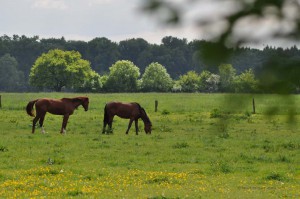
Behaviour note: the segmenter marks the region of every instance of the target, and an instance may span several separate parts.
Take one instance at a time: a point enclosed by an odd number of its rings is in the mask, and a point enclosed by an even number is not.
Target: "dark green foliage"
[[[235,85],[236,89],[226,89],[223,91],[248,92],[257,92],[255,81],[251,77],[252,73],[261,80],[260,91],[287,93],[288,92],[299,92],[299,70],[297,70],[299,59],[299,49],[295,47],[285,49],[279,48],[266,47],[262,50],[246,48],[229,49],[229,57],[226,62],[204,63],[203,56],[207,58],[206,53],[210,56],[214,57],[218,55],[228,57],[223,53],[219,53],[209,54],[212,47],[222,45],[209,42],[196,40],[189,42],[185,39],[182,39],[170,36],[162,38],[162,45],[150,44],[142,38],[122,41],[118,44],[106,38],[96,38],[88,42],[80,41],[67,41],[63,38],[59,39],[41,39],[40,41],[38,36],[32,37],[21,36],[15,35],[11,37],[5,35],[0,37],[0,57],[8,54],[17,61],[14,74],[10,76],[9,80],[14,83],[12,87],[4,87],[14,91],[28,91],[34,89],[28,85],[29,72],[35,61],[41,54],[47,52],[52,49],[71,50],[80,52],[82,58],[89,61],[93,70],[102,75],[109,73],[109,67],[113,65],[116,61],[124,59],[131,61],[138,66],[142,74],[150,63],[157,62],[164,65],[173,80],[178,79],[180,75],[184,75],[189,71],[194,71],[200,74],[204,69],[216,74],[218,73],[218,66],[222,63],[230,63],[235,70],[238,78]],[[204,92],[210,91],[202,86],[201,82],[194,88]],[[4,90],[3,85],[1,82],[0,90]],[[267,78],[264,74],[268,74]],[[243,72],[244,75],[240,76]]]
[[[164,109],[161,114],[164,115],[169,115],[170,113],[170,111],[169,111],[165,109]]]
[[[290,142],[284,143],[282,145],[283,148],[290,150],[296,150],[300,149],[300,143],[296,143],[291,141]]]
[[[108,72],[111,65],[120,59],[120,52],[119,52],[117,43],[113,42],[106,38],[101,37],[103,38],[96,38],[88,42],[83,42],[82,46],[83,45],[86,45],[87,47],[82,49],[76,46],[75,45],[73,50],[78,51],[82,54],[83,58],[89,60],[93,69],[94,70],[99,73],[101,73]],[[74,43],[73,40],[70,44]]]
[[[180,143],[177,143],[172,146],[172,147],[176,149],[180,149],[189,147],[188,143],[184,142]]]
[[[0,152],[7,152],[8,150],[8,148],[4,146],[0,146]]]
[[[224,112],[216,108],[212,110],[210,114],[210,118],[224,118],[229,114],[227,114]]]
[[[169,181],[168,177],[166,177],[162,176],[162,177],[155,178],[147,181],[147,183],[152,184],[160,184],[165,182],[169,182]]]
[[[268,180],[273,180],[282,182],[287,180],[287,179],[283,174],[275,172],[273,172],[269,174],[266,176],[267,181]]]
[[[212,162],[211,163],[211,170],[216,173],[225,173],[223,174],[231,173],[232,171],[232,169],[230,165],[228,165],[230,164],[224,161],[218,161],[220,160]]]
[[[75,196],[79,196],[83,194],[83,192],[78,190],[74,191],[70,191],[66,194],[69,196],[73,196],[71,197]]]
[[[0,90],[5,91],[16,91],[20,90],[21,87],[24,82],[24,75],[22,71],[18,70],[18,63],[16,59],[8,54],[6,54],[2,56],[0,54]]]

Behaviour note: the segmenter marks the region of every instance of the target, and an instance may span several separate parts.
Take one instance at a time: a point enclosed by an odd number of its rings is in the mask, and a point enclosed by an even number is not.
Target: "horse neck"
[[[73,98],[72,101],[73,104],[75,108],[76,108],[82,104],[81,100],[77,98]]]
[[[146,114],[145,112],[145,115],[143,114],[142,113],[141,118],[144,123],[144,125],[151,125],[151,121],[150,120]]]

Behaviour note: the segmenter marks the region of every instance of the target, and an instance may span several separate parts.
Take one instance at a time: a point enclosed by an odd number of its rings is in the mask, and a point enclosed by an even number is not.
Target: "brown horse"
[[[52,114],[59,115],[64,115],[61,131],[60,133],[66,133],[66,129],[67,123],[69,116],[73,114],[74,110],[75,109],[79,106],[82,105],[86,111],[88,110],[89,102],[89,98],[87,97],[75,97],[77,98],[72,98],[52,99],[46,98],[38,99],[31,101],[27,104],[26,110],[28,115],[29,115],[36,118],[33,119],[32,132],[33,134],[35,130],[35,126],[38,120],[39,120],[39,124],[42,129],[42,133],[44,133],[43,122],[44,122],[45,114],[48,112]],[[33,107],[35,103],[36,115],[36,117],[33,112]]]
[[[108,124],[109,126],[109,131],[107,132],[112,132],[112,125],[113,119],[115,115],[119,116],[121,118],[130,119],[126,133],[127,135],[131,127],[133,121],[135,121],[136,135],[138,135],[138,119],[140,118],[143,120],[144,124],[144,129],[146,133],[147,134],[151,134],[151,132],[152,124],[145,111],[138,103],[130,103],[114,102],[110,102],[108,103],[107,103],[104,109],[104,112],[103,129],[102,133],[105,134],[106,125]]]

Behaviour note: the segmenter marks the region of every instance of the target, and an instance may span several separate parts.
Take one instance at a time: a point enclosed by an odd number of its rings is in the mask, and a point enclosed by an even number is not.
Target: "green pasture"
[[[0,112],[0,198],[66,198],[70,197],[87,198],[149,198],[153,199],[168,198],[300,198],[300,130],[299,126],[300,114],[300,96],[254,95],[157,93],[103,94],[43,93],[0,93],[2,101]],[[44,123],[46,134],[41,134],[41,129],[37,128],[35,134],[31,134],[32,117],[26,114],[25,107],[30,100],[45,97],[58,98],[79,96],[81,95],[90,97],[89,111],[85,112],[81,106],[70,118],[66,135],[59,134],[63,117],[47,114]],[[111,101],[139,102],[145,109],[153,124],[152,135],[146,135],[143,131],[143,122],[139,121],[140,133],[136,136],[133,124],[129,135],[124,135],[129,121],[115,117],[113,125],[114,133],[107,135],[99,134],[102,130],[103,111],[105,103]],[[158,99],[158,112],[154,111],[154,101]],[[253,114],[252,101],[254,97],[256,114]]]

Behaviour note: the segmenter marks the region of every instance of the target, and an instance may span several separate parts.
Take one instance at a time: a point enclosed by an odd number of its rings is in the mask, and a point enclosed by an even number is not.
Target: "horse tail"
[[[108,115],[107,109],[107,105],[106,103],[104,110],[104,117],[103,121],[104,123],[108,123],[109,118]]]
[[[27,104],[26,109],[27,114],[33,117],[35,116],[33,110],[33,108],[34,104],[39,100],[37,99],[32,101],[31,101]]]

